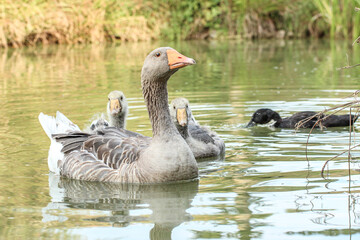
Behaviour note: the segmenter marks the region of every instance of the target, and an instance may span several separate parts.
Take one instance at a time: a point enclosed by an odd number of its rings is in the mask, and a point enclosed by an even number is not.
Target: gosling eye
[[[110,98],[108,98],[108,101],[110,101]]]
[[[123,96],[121,96],[120,98],[121,102],[123,100]]]
[[[173,105],[173,109],[176,109],[175,105],[174,107]]]
[[[162,55],[160,54],[162,53],[159,52],[155,53],[155,55],[156,57],[160,57]]]

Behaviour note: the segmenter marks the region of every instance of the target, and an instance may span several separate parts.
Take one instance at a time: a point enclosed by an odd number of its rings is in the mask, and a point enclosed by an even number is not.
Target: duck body
[[[196,158],[202,158],[215,157],[220,155],[224,153],[225,149],[225,145],[223,140],[219,138],[217,134],[206,128],[199,125],[195,120],[190,109],[188,100],[184,98],[176,98],[171,102],[170,111],[174,123],[178,130],[180,134],[185,140]]]
[[[341,127],[350,126],[350,122],[352,126],[356,121],[358,117],[359,116],[351,115],[351,119],[349,114],[344,114],[346,115],[328,115],[322,122],[323,125],[327,127]]]
[[[344,127],[350,125],[350,114],[342,115],[327,115],[323,114],[316,116],[317,112],[311,111],[305,111],[296,113],[289,117],[283,118],[276,112],[270,109],[262,108],[264,109],[259,109],[253,114],[251,119],[247,126],[248,127],[254,126],[258,124],[266,124],[273,120],[276,122],[272,125],[276,128],[296,128],[298,123],[306,119],[308,120],[300,128],[311,128],[317,123],[319,119],[323,119],[321,121],[322,126],[327,127]],[[358,118],[354,116],[356,115],[351,115],[351,121],[355,122]]]
[[[113,127],[104,128],[96,134],[82,132],[68,128],[65,123],[58,122],[56,118],[50,117],[40,113],[39,118],[40,122],[51,141],[48,161],[50,171],[57,173],[65,177],[82,180],[108,182],[137,183],[158,183],[193,179],[198,177],[198,169],[196,161],[189,147],[177,130],[171,120],[167,100],[167,81],[178,69],[195,63],[195,61],[182,55],[172,48],[158,48],[150,53],[145,60],[141,76],[143,94],[145,99],[153,131],[153,139],[130,131]]]

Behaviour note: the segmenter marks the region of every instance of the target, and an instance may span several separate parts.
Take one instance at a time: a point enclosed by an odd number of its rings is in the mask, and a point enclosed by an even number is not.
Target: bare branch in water
[[[351,112],[351,106],[350,109],[350,113],[349,117],[350,119],[349,124],[350,122],[349,131],[349,141],[348,158],[348,171],[349,183],[349,187],[350,189],[351,179],[351,172],[350,168],[351,168],[350,164],[351,156],[351,141],[352,126],[351,122],[352,124],[351,117],[352,117]]]
[[[298,122],[295,129],[296,131],[300,128],[306,123],[315,117],[319,119],[314,125],[315,126],[316,126],[324,120],[330,116],[335,114],[349,107],[355,108],[359,108],[358,106],[354,106],[355,104],[359,104],[360,102],[360,100],[354,100],[354,101],[339,105],[336,106],[328,109],[326,109],[316,114]],[[321,117],[323,114],[333,110],[337,110],[332,113],[323,117]],[[357,93],[356,92],[352,94],[353,96],[357,95]],[[322,125],[320,125],[320,128],[322,128]],[[359,91],[359,90],[357,91],[358,93]]]
[[[306,144],[306,160],[310,166],[310,162],[308,156],[308,150],[309,140],[314,128],[318,126],[323,130],[322,121],[330,116],[335,114],[345,109],[350,108],[350,118],[349,135],[350,133],[349,140],[349,148],[341,153],[327,160],[324,164],[321,171],[321,175],[324,179],[324,170],[330,160],[336,159],[336,158],[345,153],[348,153],[348,163],[349,179],[351,178],[350,173],[351,169],[350,168],[350,162],[352,158],[351,154],[351,150],[355,148],[360,146],[360,144],[358,144],[351,146],[352,142],[355,141],[355,127],[352,120],[356,119],[359,115],[360,109],[360,102],[357,98],[360,92],[359,89],[347,97],[353,97],[356,99],[353,101],[342,104],[336,106],[322,111],[315,114],[297,123],[295,130],[296,131],[304,125],[304,124],[312,119],[316,118],[318,119],[313,126],[309,132]],[[356,112],[353,119],[352,113],[352,109],[356,109]],[[325,115],[328,111],[333,111],[329,114]],[[351,135],[353,132],[354,136],[352,138]]]
[[[360,66],[360,64],[356,64],[351,66],[346,66],[338,68],[336,69],[339,70],[348,69],[353,68],[359,66]]]
[[[324,179],[325,177],[323,176],[324,170],[325,168],[328,163],[329,162],[335,159],[343,154],[348,152],[353,149],[360,146],[360,144],[359,144],[352,146],[352,147],[347,150],[346,150],[331,158],[326,161],[323,166],[321,171],[321,175]]]
[[[344,100],[346,98],[354,97],[356,100],[357,95],[358,96],[360,92],[360,90],[358,90],[349,95],[345,97],[344,96]]]
[[[354,46],[355,43],[360,43],[360,35],[359,38],[358,36],[354,42],[353,42],[352,46]]]

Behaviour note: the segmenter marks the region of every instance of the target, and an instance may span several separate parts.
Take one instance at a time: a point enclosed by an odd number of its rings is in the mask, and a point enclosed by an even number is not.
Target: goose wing
[[[140,155],[141,151],[149,146],[151,138],[126,130],[114,128],[105,128],[103,131],[96,135],[78,132],[66,134],[59,134],[52,136],[63,145],[62,151],[65,155],[64,160],[60,163],[60,169],[61,175],[77,179],[95,181],[105,181],[124,182],[133,181],[134,178],[141,179],[141,173],[137,171],[136,165]]]
[[[214,145],[214,139],[209,135],[207,131],[202,128],[201,126],[197,125],[190,125],[188,126],[190,134],[194,139],[195,139],[205,143],[213,143]]]

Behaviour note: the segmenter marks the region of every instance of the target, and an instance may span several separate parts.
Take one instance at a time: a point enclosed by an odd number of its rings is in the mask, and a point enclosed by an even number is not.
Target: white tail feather
[[[81,131],[79,127],[75,124],[70,121],[65,115],[58,111],[56,113],[56,122],[61,122],[65,124],[66,125],[68,129],[67,131]]]
[[[54,117],[46,115],[41,112],[38,117],[40,123],[43,129],[47,135],[50,139],[52,138],[51,135],[52,134],[56,132],[56,122],[54,118]]]
[[[38,118],[41,125],[47,135],[51,139],[51,143],[48,156],[48,162],[49,170],[59,175],[60,170],[58,166],[58,162],[63,160],[64,155],[61,151],[62,147],[62,144],[57,142],[52,138],[52,134],[65,133],[75,131],[80,131],[79,127],[73,123],[64,115],[58,111],[56,114],[56,118],[40,113]]]

